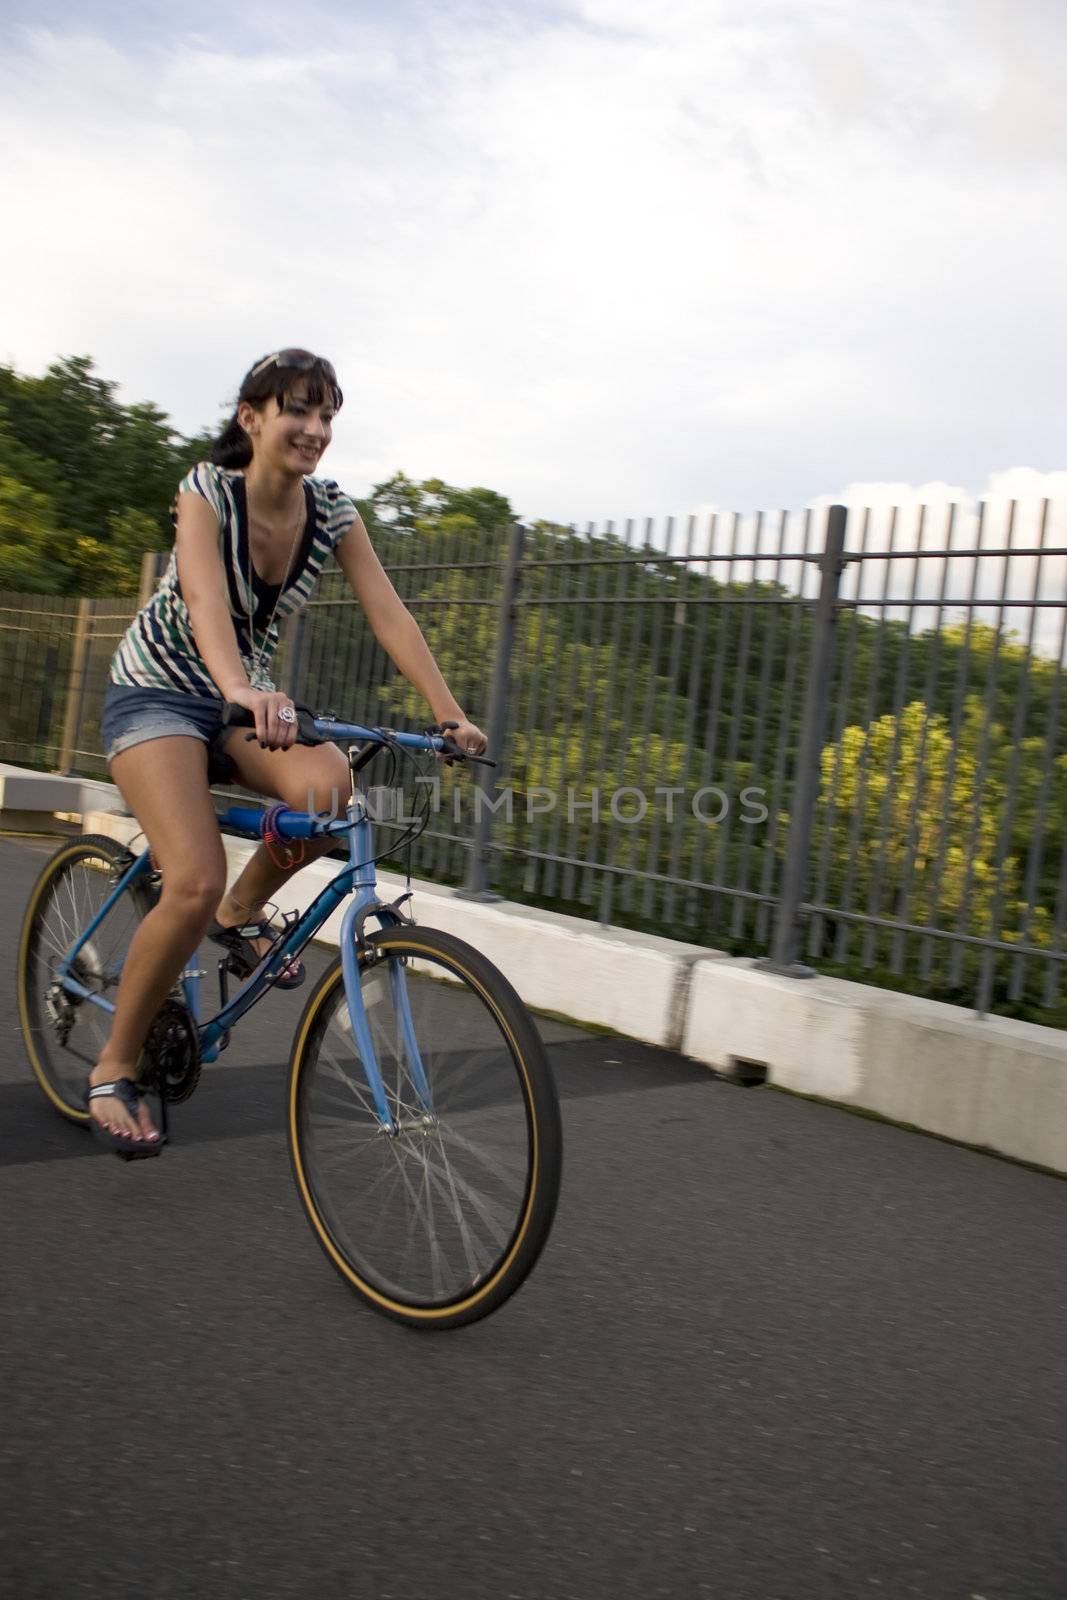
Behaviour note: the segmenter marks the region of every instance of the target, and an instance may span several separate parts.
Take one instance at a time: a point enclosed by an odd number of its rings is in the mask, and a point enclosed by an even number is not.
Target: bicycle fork
[[[403,1129],[390,1107],[364,1003],[360,976],[358,918],[367,901],[358,893],[344,914],[341,932],[342,969],[352,1035],[383,1132],[395,1137]],[[377,954],[375,945],[368,945],[366,960],[370,962],[387,959],[390,997],[399,1028],[406,1068],[426,1118],[434,1117],[431,1092],[419,1049],[410,1004],[404,967],[400,960]],[[397,1110],[400,1106],[398,1085]]]

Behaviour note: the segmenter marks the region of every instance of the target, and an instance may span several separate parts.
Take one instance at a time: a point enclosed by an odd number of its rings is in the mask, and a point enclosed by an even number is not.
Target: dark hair
[[[240,469],[249,465],[253,455],[252,441],[238,421],[237,410],[246,401],[258,410],[273,396],[281,409],[298,379],[306,381],[310,404],[319,405],[328,397],[336,411],[343,405],[343,397],[332,363],[308,351],[292,347],[263,358],[253,365],[242,381],[232,417],[212,445],[210,460],[223,468]]]

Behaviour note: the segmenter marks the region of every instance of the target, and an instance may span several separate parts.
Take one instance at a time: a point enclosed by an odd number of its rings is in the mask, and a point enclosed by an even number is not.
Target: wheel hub
[[[58,982],[50,986],[45,995],[45,1006],[54,1031],[61,1047],[66,1047],[74,1020],[74,1006]]]

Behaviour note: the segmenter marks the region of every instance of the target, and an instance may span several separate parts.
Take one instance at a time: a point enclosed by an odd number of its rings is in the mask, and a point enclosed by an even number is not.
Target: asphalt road
[[[506,1308],[473,1328],[440,1335],[407,1332],[364,1309],[327,1265],[303,1218],[290,1180],[282,1120],[285,1057],[304,993],[269,997],[174,1119],[176,1140],[157,1161],[126,1165],[52,1113],[25,1064],[14,998],[14,952],[21,906],[52,844],[2,839],[0,869],[11,920],[4,941],[4,1035],[0,1058],[0,1594],[19,1600],[58,1596],[224,1597],[228,1600],[599,1600],[600,1596],[792,1600],[873,1595],[944,1600],[1062,1600],[1067,1594],[1067,1408],[1064,1256],[1067,1185],[1050,1176],[766,1089],[739,1090],[664,1052],[545,1023],[564,1106],[566,1176],[555,1232],[533,1278]]]

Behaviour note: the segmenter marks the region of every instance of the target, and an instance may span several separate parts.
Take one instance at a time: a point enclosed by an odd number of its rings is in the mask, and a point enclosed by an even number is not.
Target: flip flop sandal
[[[278,929],[272,927],[267,920],[234,926],[223,926],[215,918],[207,930],[208,937],[229,952],[235,969],[241,978],[249,976],[265,959],[252,942],[253,938],[278,939]],[[273,982],[276,988],[290,990],[302,986],[306,977],[306,970],[302,961],[296,960],[287,965]]]
[[[163,1145],[168,1142],[166,1135],[161,1133],[157,1139],[136,1141],[124,1133],[115,1133],[106,1128],[94,1117],[90,1115],[90,1123],[94,1136],[116,1154],[128,1160],[148,1158],[158,1156]],[[127,1077],[88,1087],[85,1100],[87,1110],[93,1099],[114,1098],[119,1100],[130,1115],[136,1119],[139,1113],[139,1104],[144,1095],[141,1087]]]

